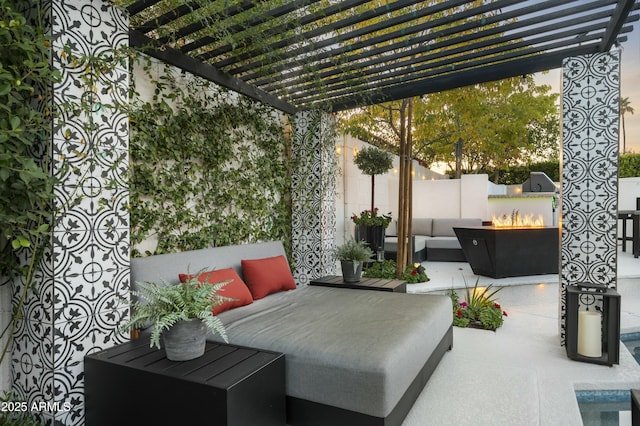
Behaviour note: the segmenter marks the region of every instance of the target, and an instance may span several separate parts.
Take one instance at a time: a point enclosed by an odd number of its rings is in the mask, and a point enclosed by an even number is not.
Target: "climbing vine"
[[[30,24],[19,8],[27,6],[1,0],[0,5],[0,49],[2,53],[0,64],[0,278],[0,283],[4,284],[16,277],[27,275],[27,268],[19,261],[19,254],[25,251],[40,252],[43,248],[40,237],[49,230],[50,204],[53,198],[52,190],[55,180],[47,171],[46,141],[50,135],[51,117],[47,104],[50,93],[46,90],[49,84],[59,78],[59,73],[49,68],[49,42],[41,28]]]
[[[167,67],[161,68],[146,57],[140,56],[137,66],[151,84],[153,96],[149,99],[133,85],[130,116],[131,129],[130,150],[130,187],[132,255],[155,254],[215,246],[279,239],[288,247],[291,235],[290,176],[290,142],[284,132],[284,118],[271,108],[243,97],[234,95],[198,78],[173,72]]]

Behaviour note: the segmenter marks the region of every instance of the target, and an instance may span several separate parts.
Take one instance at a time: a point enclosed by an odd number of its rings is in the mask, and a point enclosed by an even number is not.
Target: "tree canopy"
[[[366,147],[358,152],[354,158],[354,162],[358,168],[363,173],[371,176],[371,211],[373,214],[375,206],[374,204],[375,186],[375,175],[383,174],[392,168],[393,164],[392,163],[393,159],[391,154],[389,152],[373,147]]]
[[[437,162],[443,162],[453,171],[456,164],[456,145],[460,140],[462,145],[460,163],[463,173],[488,173],[494,175],[494,182],[499,179],[497,171],[504,168],[537,160],[556,159],[558,155],[559,117],[556,94],[551,93],[550,85],[535,85],[532,76],[524,76],[432,94],[415,100],[413,111],[414,118],[412,127],[413,147],[413,156],[427,165]],[[341,130],[380,146],[397,147],[399,139],[396,102],[351,111],[342,115],[340,121]]]

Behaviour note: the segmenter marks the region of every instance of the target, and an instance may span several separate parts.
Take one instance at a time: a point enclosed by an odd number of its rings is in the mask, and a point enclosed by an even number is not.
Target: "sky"
[[[640,153],[640,23],[633,23],[633,31],[627,34],[628,40],[622,44],[621,63],[621,98],[629,98],[631,106],[635,111],[633,115],[627,113],[624,118],[626,131],[626,151],[630,152]],[[545,74],[540,73],[533,75],[538,84],[550,84],[554,93],[561,93],[561,69],[555,69]]]

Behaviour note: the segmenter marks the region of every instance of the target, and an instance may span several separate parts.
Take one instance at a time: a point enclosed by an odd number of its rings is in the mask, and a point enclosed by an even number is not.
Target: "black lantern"
[[[566,292],[566,316],[565,341],[567,354],[569,358],[580,361],[608,365],[619,364],[620,326],[620,295],[615,290],[602,285],[587,283],[579,283],[574,286],[568,286]]]
[[[632,410],[631,408],[632,416],[632,425],[640,425],[640,389],[631,389],[631,398]]]

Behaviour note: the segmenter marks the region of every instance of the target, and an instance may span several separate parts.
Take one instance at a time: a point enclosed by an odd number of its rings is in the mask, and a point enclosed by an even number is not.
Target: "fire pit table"
[[[479,227],[455,227],[454,230],[459,241],[465,256],[475,274],[497,278],[558,273],[559,255],[559,227],[516,227],[512,228],[487,226]]]

